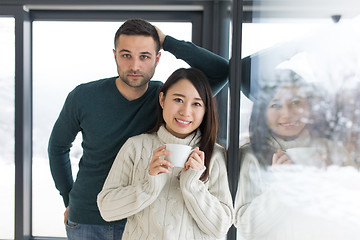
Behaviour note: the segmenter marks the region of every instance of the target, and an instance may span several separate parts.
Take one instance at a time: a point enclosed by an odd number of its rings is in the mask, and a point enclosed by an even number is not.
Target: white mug
[[[323,153],[321,149],[320,148],[312,147],[298,147],[294,148],[290,148],[286,150],[286,154],[289,156],[290,160],[297,164],[308,166],[320,166],[324,163],[322,163],[323,159]]]
[[[166,144],[166,150],[170,152],[170,155],[166,156],[165,160],[166,159],[175,167],[185,168],[185,164],[189,156],[193,150],[191,146],[180,144]]]

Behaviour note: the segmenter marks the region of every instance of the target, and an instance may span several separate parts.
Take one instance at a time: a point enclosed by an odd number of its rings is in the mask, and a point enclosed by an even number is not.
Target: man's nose
[[[138,71],[140,67],[140,59],[136,58],[132,58],[130,67],[132,71]]]

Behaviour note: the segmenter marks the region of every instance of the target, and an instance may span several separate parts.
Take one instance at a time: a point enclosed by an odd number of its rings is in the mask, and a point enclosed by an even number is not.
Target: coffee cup
[[[290,160],[296,164],[298,164],[308,166],[320,166],[323,158],[321,149],[314,147],[297,147],[295,148],[290,148],[286,150],[286,154],[289,156]]]
[[[170,155],[166,156],[166,158],[165,159],[169,161],[174,167],[177,167],[184,168],[187,160],[192,151],[193,150],[191,146],[180,144],[166,144],[166,150],[170,152]]]

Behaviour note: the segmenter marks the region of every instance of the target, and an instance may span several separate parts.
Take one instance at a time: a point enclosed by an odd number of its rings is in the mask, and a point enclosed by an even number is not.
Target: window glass
[[[0,144],[1,148],[0,155],[0,187],[1,191],[0,196],[0,206],[3,206],[2,215],[0,219],[0,239],[14,239],[14,191],[15,181],[14,148],[15,144],[14,139],[14,134],[15,84],[15,22],[14,18],[0,17],[0,53],[0,107]]]
[[[297,41],[301,39],[315,31],[325,24],[329,24],[329,21],[318,20],[308,21],[297,21],[289,19],[285,21],[280,21],[277,19],[268,19],[264,22],[250,23],[243,23],[242,28],[243,32],[242,47],[242,58],[256,54],[263,51],[267,51],[267,49],[278,46],[285,45],[292,41]],[[240,127],[240,146],[249,141],[249,124],[252,106],[253,106],[253,102],[248,98],[251,96],[246,96],[241,92]],[[254,67],[252,71],[259,71]],[[244,69],[246,72],[248,69]]]
[[[238,231],[237,239],[261,239],[263,235],[268,239],[306,239],[357,239],[360,232],[360,205],[360,176],[359,172],[360,160],[359,110],[360,72],[360,17],[356,17],[326,19],[267,19],[266,22],[243,24],[243,57],[250,56],[251,66],[242,69],[250,74],[251,92],[246,104],[241,105],[240,161],[241,167],[237,194],[235,201],[235,225]]]
[[[59,114],[68,93],[78,84],[117,75],[112,49],[114,48],[113,38],[121,22],[85,22],[51,21],[34,21],[33,26],[33,157],[33,236],[58,236],[62,237],[66,236],[63,220],[63,213],[65,209],[62,199],[55,187],[49,168],[47,152],[47,144],[53,126]],[[178,60],[169,53],[162,51],[162,55],[153,79],[165,81],[176,68],[188,66],[184,61]],[[179,39],[191,41],[192,23],[166,22],[154,22],[164,33]],[[77,164],[82,154],[80,133],[71,150],[72,169],[75,180],[78,168]]]

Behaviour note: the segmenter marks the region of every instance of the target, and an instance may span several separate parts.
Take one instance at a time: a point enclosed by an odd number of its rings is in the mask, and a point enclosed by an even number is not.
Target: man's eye
[[[149,56],[143,55],[139,57],[144,60],[149,58]]]
[[[122,57],[125,58],[130,58],[132,56],[129,54],[123,54]]]

